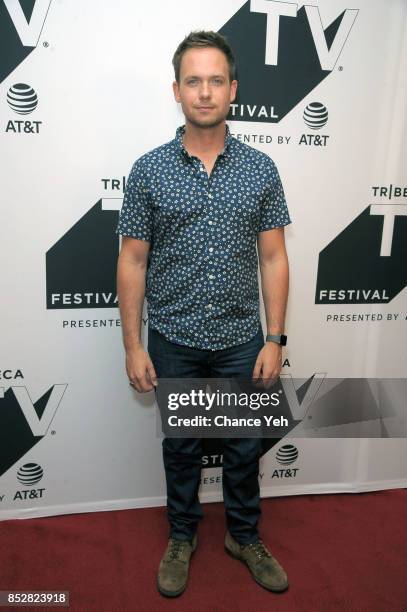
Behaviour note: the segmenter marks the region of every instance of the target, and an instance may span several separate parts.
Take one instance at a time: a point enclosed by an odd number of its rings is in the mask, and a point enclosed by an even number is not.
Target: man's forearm
[[[287,256],[284,254],[260,263],[261,282],[263,299],[264,303],[267,327],[267,334],[280,334],[284,333],[285,316],[288,296],[289,280],[289,268]]]
[[[146,264],[139,262],[135,262],[119,255],[117,274],[117,284],[118,298],[120,311],[124,345],[126,351],[130,351],[141,344],[141,326],[143,306],[145,293],[146,271]]]

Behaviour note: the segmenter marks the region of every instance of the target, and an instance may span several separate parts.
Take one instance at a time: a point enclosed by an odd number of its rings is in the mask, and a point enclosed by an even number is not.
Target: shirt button
[[[213,223],[210,219],[208,222],[209,225],[212,225]]]
[[[209,252],[213,252],[214,248],[213,250],[213,247],[210,247],[209,250]]]
[[[212,194],[208,194],[208,198],[211,199],[213,199],[213,195]]]
[[[207,304],[207,308],[210,308],[208,309],[212,308],[212,304]]]

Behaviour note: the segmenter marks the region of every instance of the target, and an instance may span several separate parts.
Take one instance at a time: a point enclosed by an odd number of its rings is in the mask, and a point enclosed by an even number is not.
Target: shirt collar
[[[184,146],[183,142],[183,138],[185,131],[185,125],[184,125],[177,128],[175,136],[175,143],[178,150],[181,154],[185,155],[189,158],[192,158],[188,152]],[[225,135],[224,148],[219,155],[226,155],[229,153],[233,140],[233,138],[230,132],[229,126],[226,123],[226,131]]]

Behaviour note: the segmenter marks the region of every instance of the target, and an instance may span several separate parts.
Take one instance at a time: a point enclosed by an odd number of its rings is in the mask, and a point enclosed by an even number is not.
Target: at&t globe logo
[[[38,104],[38,98],[36,93],[31,86],[23,83],[18,83],[9,88],[7,95],[7,100],[8,104],[13,111],[19,114],[24,115],[28,114],[34,111]]]
[[[27,487],[32,486],[38,483],[42,479],[43,475],[43,470],[41,466],[37,464],[33,463],[28,463],[20,467],[17,473],[17,480],[22,484]]]
[[[298,449],[294,445],[290,444],[285,444],[277,450],[276,458],[278,462],[283,465],[287,465],[293,463],[297,460],[298,456]]]
[[[306,125],[311,129],[316,130],[320,129],[325,126],[328,120],[328,110],[322,103],[318,102],[312,102],[306,106],[303,114],[303,118]]]

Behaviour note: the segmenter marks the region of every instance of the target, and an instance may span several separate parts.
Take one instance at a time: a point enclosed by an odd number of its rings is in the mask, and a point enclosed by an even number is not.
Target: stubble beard
[[[219,115],[211,119],[204,119],[200,120],[194,116],[192,116],[188,113],[184,113],[186,119],[189,123],[195,127],[203,129],[208,129],[216,127],[221,124],[225,122],[229,111],[229,108],[226,113],[227,114]]]

